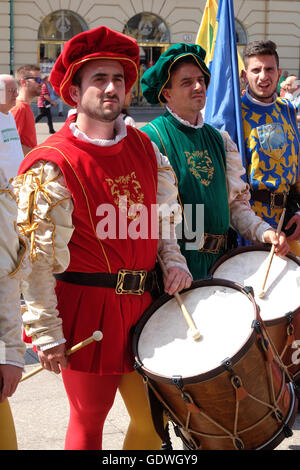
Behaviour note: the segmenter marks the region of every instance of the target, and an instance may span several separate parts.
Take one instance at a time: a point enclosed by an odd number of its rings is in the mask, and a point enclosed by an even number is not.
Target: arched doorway
[[[170,46],[170,33],[168,27],[162,18],[152,13],[147,12],[143,12],[132,17],[126,24],[123,30],[123,33],[136,39],[140,48],[140,67],[138,80],[133,90],[134,96],[132,103],[134,105],[145,105],[147,104],[141,93],[140,83],[140,79],[146,69],[153,65],[164,51]]]
[[[51,13],[41,23],[38,33],[38,62],[41,68],[41,73],[49,75],[55,61],[62,50],[63,45],[68,39],[81,32],[89,29],[86,23],[80,16],[73,12],[68,10],[60,10]]]

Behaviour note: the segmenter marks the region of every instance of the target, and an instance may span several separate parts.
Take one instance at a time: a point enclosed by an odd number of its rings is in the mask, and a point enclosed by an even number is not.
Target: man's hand
[[[12,396],[15,391],[20,380],[22,376],[22,367],[18,367],[13,365],[7,364],[0,364],[0,402],[3,402],[7,398]]]
[[[38,356],[41,364],[43,368],[49,371],[55,372],[56,374],[60,374],[60,365],[64,370],[67,366],[67,357],[65,354],[65,344],[61,344],[52,348],[50,348],[44,351],[38,351]]]
[[[296,214],[289,220],[289,221],[284,228],[287,230],[292,227],[293,224],[296,224],[296,227],[294,232],[287,238],[290,240],[300,240],[300,215]]]
[[[279,256],[284,256],[289,252],[290,248],[285,235],[282,231],[279,235],[280,236],[277,235],[275,230],[273,230],[269,229],[264,232],[264,239],[265,243],[269,243],[275,245],[275,254]]]
[[[172,267],[168,269],[168,276],[164,278],[164,288],[165,292],[172,296],[176,291],[180,292],[182,290],[190,287],[192,282],[192,278],[187,272],[180,268],[176,267]]]

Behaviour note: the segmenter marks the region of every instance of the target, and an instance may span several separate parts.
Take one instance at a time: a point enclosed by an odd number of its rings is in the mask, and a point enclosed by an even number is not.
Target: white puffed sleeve
[[[18,201],[18,223],[20,230],[28,239],[30,243],[30,255],[32,262],[32,273],[22,284],[22,290],[27,309],[23,316],[23,320],[27,335],[32,336],[33,344],[42,345],[64,341],[62,330],[62,320],[58,318],[57,301],[55,291],[55,279],[53,274],[65,271],[69,264],[70,260],[68,245],[74,229],[72,222],[73,203],[62,174],[58,166],[51,162],[40,161],[35,164],[23,175],[18,176],[13,182]]]
[[[30,265],[28,257],[28,247],[25,240],[21,237],[17,228],[17,206],[12,187],[6,180],[0,169],[0,273],[0,364],[12,364],[23,367],[24,361],[25,345],[22,340],[22,324],[20,298],[20,279],[28,275],[30,271]]]
[[[228,191],[228,201],[230,209],[230,219],[232,227],[243,237],[255,242],[255,241],[262,242],[264,241],[263,234],[266,230],[271,229],[270,225],[263,221],[260,217],[256,216],[249,203],[250,198],[249,185],[243,181],[242,177],[245,173],[240,153],[239,153],[236,145],[231,139],[228,133],[224,131],[220,131],[224,142],[226,155],[226,167]]]
[[[178,193],[176,176],[171,166],[167,157],[161,154],[156,144],[152,142],[153,147],[156,155],[158,170],[157,200],[159,217],[159,240],[158,251],[167,269],[171,267],[179,267],[191,275],[184,257],[181,253],[177,240],[175,229],[176,225],[180,223],[182,219],[182,212],[177,200]]]

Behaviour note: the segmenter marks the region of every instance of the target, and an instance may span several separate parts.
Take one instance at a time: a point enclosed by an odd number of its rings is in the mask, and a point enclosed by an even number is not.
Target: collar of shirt
[[[192,125],[190,122],[183,119],[174,112],[167,106],[166,107],[166,108],[172,116],[176,119],[181,123],[186,126],[193,128],[198,129],[203,127],[204,123],[203,117],[201,111],[199,112],[197,124],[196,125]]]
[[[127,132],[126,125],[123,120],[119,115],[115,122],[115,127],[116,137],[110,140],[98,139],[93,139],[89,138],[86,134],[78,129],[75,122],[70,123],[70,129],[74,136],[79,139],[90,143],[94,145],[101,146],[112,146],[118,144],[121,140],[127,136]]]

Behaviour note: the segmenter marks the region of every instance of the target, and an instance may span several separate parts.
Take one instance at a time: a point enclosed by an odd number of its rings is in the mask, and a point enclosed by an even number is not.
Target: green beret
[[[188,56],[192,56],[204,75],[206,87],[208,87],[210,80],[210,71],[206,66],[204,60],[207,52],[200,46],[195,44],[191,45],[183,43],[173,44],[166,52],[161,55],[155,65],[146,70],[142,76],[141,83],[142,92],[147,101],[151,104],[156,104],[160,102],[165,102],[165,100],[161,94],[163,89],[170,78],[171,69],[178,59]]]

